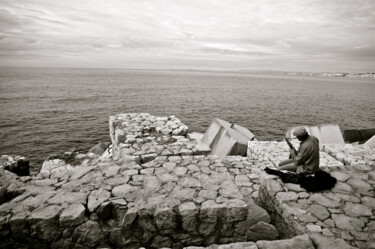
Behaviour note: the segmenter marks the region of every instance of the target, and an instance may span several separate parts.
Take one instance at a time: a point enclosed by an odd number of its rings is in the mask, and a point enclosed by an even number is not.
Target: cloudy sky
[[[0,66],[75,67],[107,68],[196,69],[217,69],[236,70],[241,69],[260,70],[309,71],[331,71],[362,72],[375,71],[375,1],[341,0],[282,0],[150,0],[65,0],[61,1],[45,0],[0,0]]]

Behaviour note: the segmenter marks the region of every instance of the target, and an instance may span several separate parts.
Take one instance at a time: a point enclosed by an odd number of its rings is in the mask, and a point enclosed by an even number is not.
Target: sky
[[[375,1],[369,0],[240,0],[73,0],[54,1],[50,0],[0,0],[0,66],[46,67],[109,68],[226,70],[263,70],[319,72],[375,72]]]

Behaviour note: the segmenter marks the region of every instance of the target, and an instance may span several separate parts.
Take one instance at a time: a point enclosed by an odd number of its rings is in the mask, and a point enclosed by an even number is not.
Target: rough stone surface
[[[90,212],[94,212],[102,203],[106,201],[111,197],[111,193],[109,191],[100,189],[98,190],[96,190],[92,191],[88,198],[88,209]]]
[[[247,231],[247,239],[252,241],[265,240],[274,240],[278,239],[279,235],[278,231],[277,230],[273,225],[261,221],[256,224],[250,227]]]
[[[77,204],[73,204],[67,207],[61,214],[59,218],[60,224],[62,226],[73,226],[78,225],[82,223],[87,219],[85,216],[85,208],[82,204],[78,203]]]
[[[143,113],[132,114],[121,114],[110,118],[110,132],[113,154],[104,157],[93,154],[70,154],[71,162],[54,158],[45,162],[45,172],[33,176],[19,177],[0,168],[0,248],[110,248],[170,247],[177,248],[217,244],[224,248],[260,247],[248,240],[258,240],[259,245],[280,246],[295,246],[295,235],[301,234],[327,236],[314,244],[323,248],[331,243],[327,237],[343,247],[349,245],[361,249],[374,247],[374,191],[375,181],[373,147],[325,145],[321,157],[321,168],[337,177],[338,183],[331,191],[310,193],[295,184],[283,184],[278,177],[267,175],[264,171],[264,167],[273,167],[288,156],[289,150],[285,142],[250,141],[248,157],[231,156],[222,158],[208,154],[210,149],[200,147],[198,142],[186,136],[187,128],[174,116],[162,118]],[[281,237],[294,239],[262,243],[259,239],[276,239],[277,232],[269,223],[271,218]],[[292,141],[298,149],[298,142]]]
[[[73,240],[78,242],[79,243],[87,246],[92,247],[98,244],[104,237],[103,231],[102,230],[98,222],[90,220],[75,228],[75,229],[73,233]]]
[[[310,239],[307,235],[300,235],[302,236],[297,236],[291,239],[282,240],[274,241],[259,241],[255,243],[258,247],[258,249],[291,249],[295,248],[314,249],[314,247]]]

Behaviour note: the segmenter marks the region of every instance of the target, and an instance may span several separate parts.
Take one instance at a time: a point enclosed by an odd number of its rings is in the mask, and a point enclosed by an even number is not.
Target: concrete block
[[[372,138],[375,134],[375,129],[363,129],[359,130],[361,137],[361,141],[362,141]]]
[[[344,141],[347,143],[351,143],[358,142],[362,140],[361,137],[360,131],[356,129],[352,129],[354,130],[344,130],[343,135]]]
[[[375,146],[375,135],[373,136],[371,137],[373,138],[371,138],[366,142],[363,144],[368,145]]]
[[[306,129],[309,135],[312,135],[318,138],[320,143],[320,147],[322,148],[324,144],[345,144],[340,128],[337,124],[321,124],[323,125],[313,126],[305,126]],[[294,130],[298,127],[292,127],[286,132],[286,136],[288,137],[295,138],[293,134]]]
[[[205,144],[209,145],[212,151],[212,154],[220,156],[233,155],[240,155],[245,156],[247,151],[247,142],[254,139],[254,135],[247,129],[238,125],[235,125],[223,120],[216,118],[214,118],[211,123],[204,136],[202,140]]]

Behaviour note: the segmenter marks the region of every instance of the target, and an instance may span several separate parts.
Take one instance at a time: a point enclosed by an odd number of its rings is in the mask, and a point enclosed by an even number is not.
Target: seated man
[[[300,142],[300,147],[297,153],[293,150],[291,150],[291,159],[286,160],[279,163],[279,170],[286,170],[299,173],[307,173],[314,174],[319,168],[319,141],[315,136],[309,135],[304,127],[298,127],[293,133],[301,143]]]

